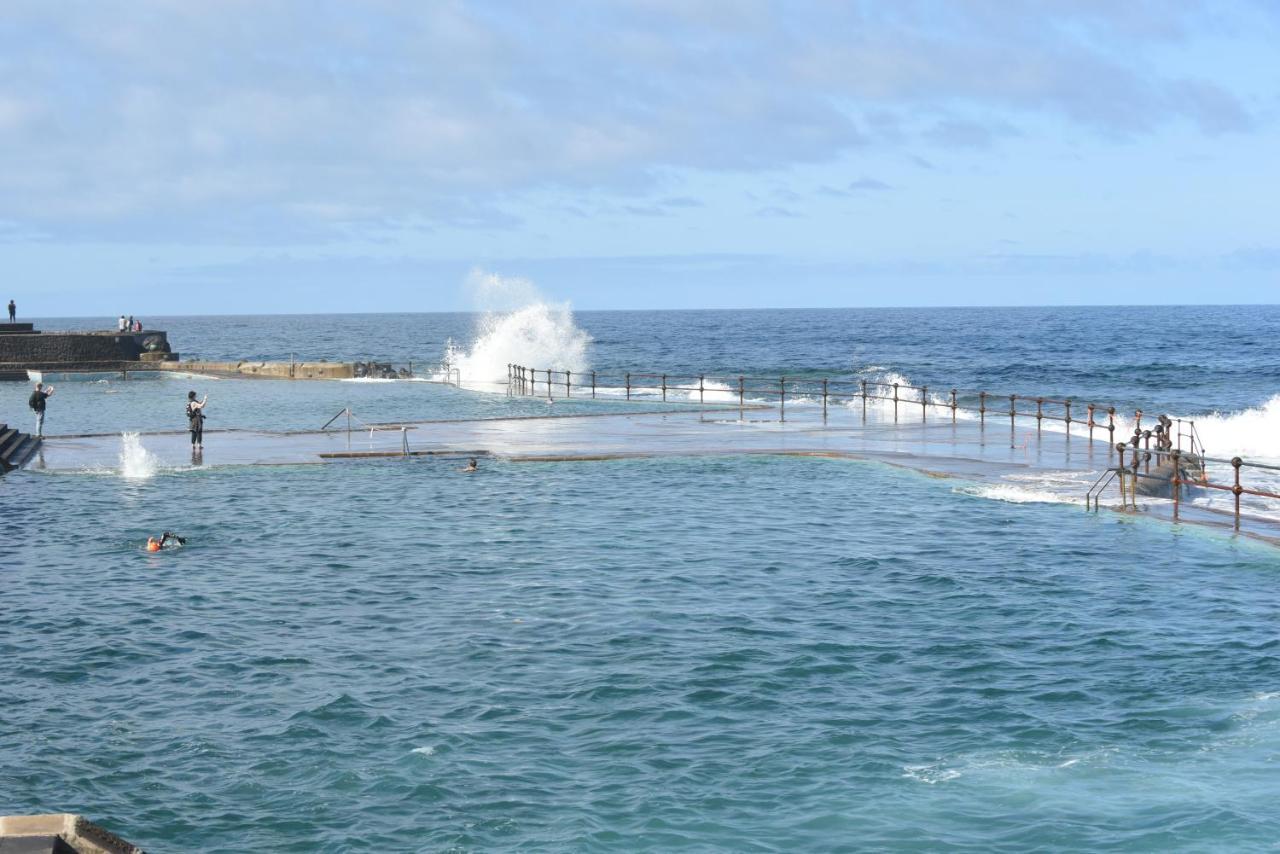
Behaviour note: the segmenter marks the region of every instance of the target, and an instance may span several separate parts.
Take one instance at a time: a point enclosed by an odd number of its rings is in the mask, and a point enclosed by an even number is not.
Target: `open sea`
[[[1053,502],[994,501],[936,477],[867,461],[751,455],[561,462],[487,460],[470,476],[453,459],[367,460],[318,465],[129,468],[125,442],[119,466],[71,471],[22,470],[0,477],[0,813],[80,812],[150,851],[1217,851],[1276,850],[1280,835],[1280,548],[1214,530]],[[210,394],[208,429],[314,430],[347,406],[367,422],[544,415],[547,404],[486,388],[511,362],[579,371],[834,376],[1070,398],[1195,418],[1211,454],[1280,463],[1280,306],[629,312],[577,312],[538,302],[498,314],[142,318],[187,358],[396,361],[428,379],[444,359],[462,370],[463,389],[426,382],[298,382],[184,377],[58,382],[46,423],[50,453],[82,434],[182,430],[186,389]],[[30,429],[26,384],[0,382],[0,421]],[[625,401],[557,401],[556,414],[627,412]],[[149,555],[144,539],[167,528],[188,537],[184,548]],[[106,319],[37,319],[43,329],[107,328]]]

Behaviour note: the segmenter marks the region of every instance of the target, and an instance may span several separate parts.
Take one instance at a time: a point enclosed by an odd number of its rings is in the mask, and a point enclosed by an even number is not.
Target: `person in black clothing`
[[[204,415],[203,410],[207,402],[207,393],[203,400],[196,401],[196,391],[189,391],[186,410],[193,449],[202,449],[202,440]]]
[[[13,323],[16,322],[16,303],[11,299],[8,304],[8,311],[9,323]]]
[[[54,390],[52,386],[45,387],[42,383],[37,382],[34,390],[29,399],[29,405],[36,415],[36,436],[42,438],[47,398],[53,394]]]

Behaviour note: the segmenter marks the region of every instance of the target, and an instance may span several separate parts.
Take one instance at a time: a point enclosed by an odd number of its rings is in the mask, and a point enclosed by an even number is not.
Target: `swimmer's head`
[[[160,542],[155,537],[149,537],[146,546],[147,551],[152,552],[157,552],[161,550]]]

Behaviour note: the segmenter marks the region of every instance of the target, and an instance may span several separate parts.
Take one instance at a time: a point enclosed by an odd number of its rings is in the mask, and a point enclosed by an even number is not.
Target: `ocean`
[[[218,447],[236,435],[210,432],[204,465],[172,464],[156,431],[180,431],[187,388],[210,394],[209,430],[312,431],[348,407],[364,422],[453,421],[499,418],[517,445],[549,411],[603,426],[637,409],[678,412],[687,402],[511,398],[492,385],[510,363],[601,372],[830,377],[1058,397],[1195,419],[1210,453],[1280,464],[1280,306],[591,312],[536,301],[494,314],[142,318],[187,358],[376,360],[414,366],[417,380],[379,382],[231,380],[196,377],[58,382],[46,425],[49,464],[0,476],[0,802],[6,813],[78,811],[151,851],[431,851],[1258,850],[1280,840],[1276,774],[1280,742],[1280,549],[1212,527],[1172,524],[1143,514],[1089,513],[1032,485],[995,490],[881,461],[702,452],[579,462],[528,462],[496,455],[466,475],[453,458],[361,459],[318,465],[218,464]],[[0,421],[27,425],[26,386],[0,382]],[[96,441],[112,448],[112,458],[78,468],[53,464]],[[184,534],[186,547],[149,555],[144,540],[166,528]],[[111,319],[39,319],[43,329],[108,327]],[[443,360],[460,369],[462,388],[429,382]]]

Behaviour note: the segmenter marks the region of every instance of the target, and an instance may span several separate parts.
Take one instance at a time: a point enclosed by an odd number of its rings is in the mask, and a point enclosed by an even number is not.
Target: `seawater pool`
[[[132,431],[186,431],[185,406],[189,390],[208,397],[206,429],[318,430],[343,409],[350,408],[358,424],[439,419],[463,419],[687,409],[688,403],[591,399],[586,395],[566,400],[560,395],[550,404],[542,396],[508,396],[503,393],[479,393],[438,383],[409,380],[321,380],[293,381],[252,378],[220,378],[182,374],[120,379],[118,374],[91,381],[56,382],[47,409],[45,432],[50,436]],[[33,416],[26,403],[33,385],[25,383],[0,382],[0,420],[27,431],[34,430]]]
[[[854,461],[761,457],[681,458],[582,463],[487,462],[472,476],[449,460],[166,471],[139,481],[104,473],[13,473],[0,482],[0,662],[0,800],[9,812],[82,811],[150,850],[853,850],[1241,850],[1274,845],[1280,734],[1280,552],[1212,533],[1052,504],[1010,505],[969,496],[956,483]],[[141,543],[164,528],[189,536],[187,548],[149,556]]]

